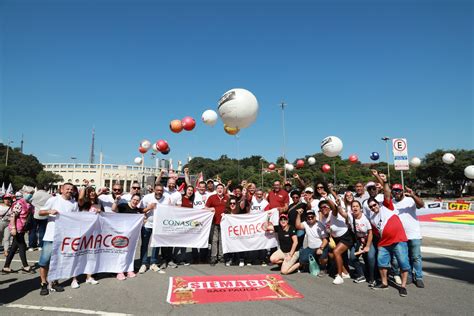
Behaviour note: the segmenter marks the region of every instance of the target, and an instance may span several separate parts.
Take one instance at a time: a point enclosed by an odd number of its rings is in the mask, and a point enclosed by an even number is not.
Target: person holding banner
[[[204,209],[206,205],[207,200],[209,196],[206,191],[206,181],[198,181],[197,188],[192,196],[192,207],[196,209]],[[192,248],[192,255],[194,263],[206,263],[209,251],[208,247],[199,249],[197,248]],[[185,174],[190,172],[185,168]],[[185,197],[183,197],[183,202],[182,206],[184,206],[184,201]],[[188,195],[187,190],[185,195]]]
[[[273,264],[281,264],[281,274],[289,274],[299,268],[300,264],[298,260],[299,258],[299,253],[297,250],[298,241],[296,233],[296,229],[288,224],[288,216],[285,214],[279,214],[279,225],[275,226],[269,221],[267,224],[267,230],[273,232],[277,233],[280,248],[271,255],[270,260]]]
[[[252,197],[251,197],[249,209],[249,214],[256,214],[264,212],[270,210],[268,201],[264,197],[264,193],[262,189],[258,187],[255,191]],[[250,264],[260,264],[263,266],[267,266],[266,259],[266,254],[267,250],[263,249],[264,250],[256,250],[248,252],[248,259]]]
[[[160,248],[158,247],[152,247],[152,251],[151,260],[148,256],[148,248],[153,228],[153,217],[158,205],[170,205],[170,198],[164,195],[164,188],[162,184],[155,184],[154,189],[154,193],[151,193],[144,196],[139,207],[142,208],[145,214],[145,222],[141,232],[141,239],[142,241],[140,250],[141,266],[138,273],[146,273],[148,264],[150,264],[150,270],[160,273],[165,273],[158,265],[158,256]],[[162,265],[163,269],[167,267],[166,260]]]
[[[49,268],[49,264],[52,256],[55,227],[55,215],[60,213],[69,212],[78,212],[79,210],[78,204],[72,197],[74,187],[72,183],[66,183],[61,186],[61,194],[50,198],[39,212],[39,216],[49,216],[45,234],[43,240],[43,248],[41,252],[40,258],[38,263],[40,267],[41,286],[40,295],[44,296],[49,294],[49,291],[61,292],[65,291],[63,287],[59,285],[57,281],[53,281],[49,290],[47,279]]]

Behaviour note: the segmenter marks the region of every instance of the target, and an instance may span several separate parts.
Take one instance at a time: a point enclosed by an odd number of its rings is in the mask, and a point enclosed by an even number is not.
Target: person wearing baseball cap
[[[399,214],[398,215],[404,227],[408,240],[407,244],[408,248],[410,267],[408,279],[408,283],[412,280],[418,288],[424,288],[421,250],[422,238],[420,224],[416,214],[418,209],[422,208],[424,204],[423,200],[415,194],[413,190],[405,186],[405,191],[402,185],[397,183],[392,185],[391,193],[393,197],[392,202],[394,207],[398,210]],[[398,271],[396,260],[393,260],[393,270]]]
[[[299,252],[297,251],[298,239],[297,241],[296,229],[292,226],[288,224],[288,215],[283,213],[279,215],[279,225],[275,226],[269,221],[267,224],[267,230],[276,233],[278,238],[280,248],[271,255],[270,260],[273,264],[281,264],[281,274],[288,274],[294,271],[299,268],[300,264],[298,261],[299,257]]]
[[[3,203],[0,203],[0,238],[4,238],[2,242],[4,250],[4,256],[7,257],[8,255],[8,250],[10,247],[10,241],[11,237],[9,227],[8,229],[9,222],[10,224],[11,209],[13,201],[13,196],[7,192],[3,197]]]
[[[367,202],[370,197],[375,198],[377,202],[381,205],[383,202],[383,198],[384,200],[383,194],[379,193],[379,190],[376,183],[372,181],[369,181],[365,186],[366,190],[368,194],[369,195],[367,199],[362,202],[363,209],[365,214],[367,218],[369,218],[371,213],[370,209],[368,206]]]

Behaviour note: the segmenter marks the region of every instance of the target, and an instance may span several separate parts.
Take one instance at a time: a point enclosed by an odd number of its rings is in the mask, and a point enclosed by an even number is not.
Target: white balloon
[[[420,166],[421,164],[421,159],[417,157],[413,157],[410,161],[410,166],[414,167],[415,168]]]
[[[294,168],[293,164],[287,163],[285,165],[285,169],[290,172],[291,172],[295,169]]]
[[[138,165],[142,163],[142,158],[141,157],[137,157],[134,159],[134,163]]]
[[[316,159],[313,157],[309,157],[308,160],[308,164],[310,165],[314,165],[316,163]]]
[[[445,153],[442,158],[442,161],[447,164],[452,164],[455,160],[455,156],[451,153]]]
[[[150,141],[145,139],[141,141],[140,146],[145,149],[148,150],[152,147],[150,146],[152,146]]]
[[[474,179],[474,165],[469,165],[471,166],[467,166],[464,170],[464,174],[467,178],[472,179]]]
[[[213,110],[208,110],[204,111],[201,118],[202,120],[206,125],[213,126],[215,125],[218,119],[218,114]]]
[[[239,128],[245,128],[251,125],[256,119],[258,112],[258,102],[255,96],[250,91],[243,89],[231,89],[225,93],[220,99],[218,103],[218,112],[223,121],[227,126]]]
[[[343,145],[342,140],[335,136],[328,136],[321,141],[321,148],[324,155],[328,157],[335,157],[339,155],[343,148]]]
[[[157,147],[156,146],[156,142],[152,144],[152,148],[153,152],[158,153],[159,151]]]

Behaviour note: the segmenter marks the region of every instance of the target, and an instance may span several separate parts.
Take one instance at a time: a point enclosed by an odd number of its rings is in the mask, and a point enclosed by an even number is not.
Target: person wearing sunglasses
[[[350,279],[348,263],[347,252],[353,245],[353,240],[352,235],[347,226],[345,218],[341,215],[342,205],[339,197],[336,198],[336,204],[328,198],[319,202],[319,207],[321,214],[321,221],[326,230],[334,240],[336,245],[334,249],[332,249],[332,257],[336,265],[337,273],[333,281],[333,284],[338,285],[343,284],[345,279]]]
[[[99,197],[99,202],[106,213],[107,212],[113,212],[112,209],[112,205],[115,203],[120,204],[124,203],[128,203],[128,201],[122,198],[123,190],[122,186],[120,183],[116,182],[112,187],[112,194],[108,194],[108,190],[104,190],[104,189],[101,190],[98,199]]]
[[[409,253],[410,266],[408,283],[412,280],[418,288],[424,288],[421,250],[422,238],[420,224],[417,217],[417,209],[422,208],[424,204],[423,200],[415,194],[413,190],[406,186],[404,191],[402,184],[394,184],[391,190],[393,197],[392,201],[393,205],[398,212],[398,215],[404,227],[408,240],[407,244]],[[397,271],[398,264],[397,260],[393,260],[392,263],[394,271]]]
[[[372,174],[376,177],[379,183],[384,185],[384,198],[383,205],[379,205],[378,201],[373,197],[368,199],[367,204],[371,212],[369,219],[372,225],[376,228],[379,235],[377,262],[381,277],[382,282],[376,285],[373,289],[378,290],[388,288],[388,269],[390,268],[391,258],[395,256],[400,267],[401,279],[401,285],[399,288],[399,295],[403,297],[407,296],[407,291],[406,287],[410,266],[408,256],[407,238],[405,230],[391,199],[391,192],[390,187],[384,174],[379,174],[376,170],[372,170]]]
[[[362,204],[364,213],[368,219],[370,216],[371,212],[367,202],[369,197],[370,198],[375,198],[375,200],[380,204],[378,205],[382,205],[384,199],[384,195],[380,193],[380,191],[375,182],[371,181],[369,181],[366,185],[366,189],[369,196],[366,200],[364,200]]]
[[[131,191],[127,193],[122,196],[122,199],[126,200],[128,202],[131,200],[132,196],[136,194],[140,194],[141,187],[138,181],[134,181],[131,185],[130,190]]]
[[[305,210],[301,208],[297,210],[296,225],[296,229],[303,229],[307,237],[308,246],[305,248],[300,249],[299,263],[302,267],[306,267],[309,263],[309,256],[313,255],[321,268],[320,276],[324,276],[328,259],[329,246],[328,235],[323,224],[317,220],[317,216],[314,210],[310,210],[306,211],[306,220],[302,221],[302,216]]]
[[[225,267],[226,266],[231,266],[233,262],[239,262],[239,266],[242,267],[245,265],[245,258],[247,254],[247,252],[240,252],[236,253],[228,253],[224,254]],[[230,196],[226,206],[226,208],[224,212],[226,214],[230,214],[234,215],[241,214],[242,212],[238,198],[234,196]]]
[[[279,249],[271,255],[270,260],[273,264],[281,264],[281,274],[289,274],[293,272],[299,268],[300,264],[298,260],[299,258],[299,252],[297,251],[298,239],[297,241],[296,229],[288,223],[288,216],[285,214],[280,214],[279,219],[279,225],[275,226],[270,222],[267,223],[267,231],[273,232],[277,233],[277,236],[279,244]]]

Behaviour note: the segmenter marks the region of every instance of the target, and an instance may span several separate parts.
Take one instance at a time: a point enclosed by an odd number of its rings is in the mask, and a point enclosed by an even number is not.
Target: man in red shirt
[[[224,213],[228,199],[228,196],[224,194],[224,185],[220,183],[216,187],[216,193],[208,197],[206,204],[206,208],[215,212],[212,225],[210,234],[211,252],[211,259],[210,263],[213,267],[219,260],[219,259],[223,260],[223,256],[221,234],[221,230],[220,225],[223,212]]]
[[[277,180],[277,181],[274,182],[273,186],[273,190],[270,191],[268,195],[267,199],[269,203],[269,208],[271,209],[276,208],[278,209],[280,214],[282,213],[286,213],[288,209],[289,201],[289,196],[287,191],[281,189],[281,182]]]

